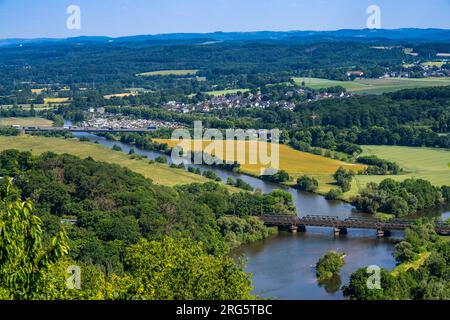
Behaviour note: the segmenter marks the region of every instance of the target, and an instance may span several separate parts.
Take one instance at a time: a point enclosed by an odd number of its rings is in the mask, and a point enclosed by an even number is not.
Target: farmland
[[[294,179],[293,183],[299,176],[307,175],[315,177],[319,182],[319,192],[324,193],[328,191],[332,188],[333,178],[332,176],[340,166],[356,171],[363,170],[364,166],[351,164],[308,153],[297,151],[286,145],[279,145],[280,163],[280,169],[288,172]],[[241,164],[241,172],[255,176],[259,176],[266,166],[263,166],[259,161],[255,164],[249,164],[249,154],[258,154],[258,148],[263,147],[267,147],[267,143],[263,142],[255,143],[252,147],[247,141],[245,144],[246,160],[246,164]],[[154,140],[161,143],[166,143],[171,147],[175,146],[180,142],[173,140],[159,139]],[[223,155],[227,152],[225,146],[222,155],[210,152],[218,157],[227,161],[233,160]],[[208,153],[207,146],[211,144],[211,141],[203,141],[203,148]],[[237,159],[236,155],[238,148],[236,141],[235,146],[234,158]]]
[[[195,75],[197,74],[199,70],[195,69],[191,69],[187,70],[165,70],[146,72],[137,74],[137,76],[145,77],[160,76],[178,76]]]
[[[303,83],[304,82],[306,86],[312,89],[319,89],[332,87],[337,86],[341,86],[345,88],[349,91],[366,88],[366,86],[357,82],[356,80],[354,81],[338,81],[325,79],[315,78],[299,78],[297,77],[293,79],[299,85]]]
[[[15,125],[27,127],[28,126],[38,126],[42,127],[47,126],[52,126],[53,122],[49,120],[43,118],[35,117],[29,117],[21,118],[15,117],[12,117],[8,118],[0,118],[0,127],[9,127]]]
[[[124,93],[116,94],[106,95],[105,94],[104,99],[108,100],[114,97],[122,98],[124,97],[131,96],[135,96],[138,94],[135,92],[132,92],[128,93]]]
[[[450,185],[450,154],[449,150],[425,148],[402,147],[392,146],[364,146],[364,154],[376,155],[380,158],[396,162],[406,171],[404,174],[388,177],[400,181],[410,178],[423,179],[427,180],[437,186]],[[359,188],[363,188],[368,182],[380,182],[388,176],[357,176],[352,189],[352,193],[356,194]]]
[[[180,169],[171,168],[167,165],[155,163],[151,164],[144,160],[133,160],[128,158],[124,153],[113,151],[105,147],[88,142],[81,142],[74,140],[55,138],[36,137],[25,135],[14,137],[8,137],[0,136],[0,151],[8,149],[16,149],[22,151],[30,151],[34,154],[40,154],[49,151],[60,154],[67,153],[83,158],[91,157],[95,160],[120,165],[151,179],[158,184],[170,186],[193,183],[201,183],[210,181],[200,176],[192,174]]]
[[[298,85],[305,81],[305,85],[313,89],[318,89],[336,86],[341,86],[347,89],[347,91],[357,94],[380,94],[405,89],[440,86],[450,86],[450,78],[423,78],[419,79],[397,78],[371,79],[357,79],[353,81],[336,81],[324,79],[312,78],[293,78]]]
[[[433,67],[437,67],[441,68],[445,63],[446,62],[438,61],[427,61],[422,63],[423,66]]]
[[[44,98],[44,103],[46,104],[50,104],[67,103],[69,100],[69,98]]]

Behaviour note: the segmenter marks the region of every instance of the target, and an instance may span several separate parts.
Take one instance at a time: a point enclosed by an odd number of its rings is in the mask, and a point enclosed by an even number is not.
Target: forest
[[[122,258],[125,249],[143,238],[152,241],[161,240],[165,237],[180,238],[190,238],[194,241],[201,242],[208,253],[219,253],[252,239],[264,238],[271,232],[258,220],[252,220],[251,216],[278,214],[294,215],[296,211],[290,194],[280,190],[269,194],[242,192],[231,193],[222,185],[216,183],[196,184],[172,188],[156,185],[138,174],[114,165],[96,162],[91,159],[82,160],[73,156],[48,153],[38,156],[33,156],[28,152],[21,152],[14,150],[8,150],[0,153],[0,176],[14,178],[14,194],[21,199],[30,199],[41,217],[46,235],[56,233],[62,221],[77,221],[66,226],[69,235],[70,257],[77,260],[92,264],[106,272],[119,273],[123,271],[124,265]]]
[[[360,65],[372,77],[381,76],[386,67],[397,68],[407,58],[401,49],[379,51],[372,49],[365,43],[347,42],[331,42],[307,43],[259,41],[245,41],[207,44],[174,42],[170,43],[158,42],[136,44],[123,42],[119,44],[95,44],[81,47],[77,43],[28,46],[17,48],[3,48],[0,52],[2,74],[1,85],[10,88],[14,82],[31,81],[38,83],[64,83],[68,85],[82,84],[90,86],[94,82],[107,87],[131,87],[133,83],[139,86],[144,85],[150,87],[167,80],[163,77],[152,79],[134,76],[140,73],[157,70],[176,69],[200,69],[198,76],[203,76],[213,82],[231,76],[237,79],[241,75],[241,86],[243,81],[254,84],[259,74],[273,74],[277,75],[294,73],[300,75],[342,79],[347,68]]]

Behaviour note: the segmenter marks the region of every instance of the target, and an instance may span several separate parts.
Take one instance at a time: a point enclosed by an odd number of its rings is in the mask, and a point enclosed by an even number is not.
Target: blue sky
[[[365,28],[367,17],[366,10],[369,5],[376,4],[381,8],[382,27],[390,29],[403,27],[434,28],[450,29],[450,0],[271,0],[69,0],[0,0],[0,38],[70,37],[84,35],[98,35],[117,36],[182,32],[245,31],[270,30],[333,30],[347,28],[358,29]],[[66,26],[67,15],[66,8],[73,4],[81,7],[81,30],[69,30]]]

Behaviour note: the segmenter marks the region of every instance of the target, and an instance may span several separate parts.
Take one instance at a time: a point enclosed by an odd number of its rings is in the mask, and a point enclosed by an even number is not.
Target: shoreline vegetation
[[[314,174],[309,174],[300,176],[295,183],[293,176],[286,172],[286,177],[280,179],[272,177],[270,181],[285,187],[290,187],[324,196],[328,200],[339,200],[354,205],[361,210],[372,214],[376,218],[383,220],[388,220],[395,217],[413,214],[419,214],[425,209],[430,209],[432,205],[429,201],[426,206],[422,205],[416,210],[407,209],[399,197],[395,202],[395,209],[392,203],[387,212],[379,211],[375,207],[368,210],[368,205],[361,202],[361,196],[365,196],[367,192],[374,189],[374,184],[368,183],[368,188],[363,190],[360,185],[360,191],[355,194],[352,186],[359,183],[360,174],[355,176],[354,171],[350,170],[346,171],[342,166],[334,173],[330,180],[338,182],[328,182],[329,189],[326,191],[319,189],[320,182],[316,180]],[[188,167],[169,166],[161,161],[150,161],[150,164],[159,169],[155,172],[150,173],[148,168],[144,169],[142,165],[137,165],[135,161],[128,163],[128,160],[143,160],[135,154],[128,156],[126,160],[105,157],[101,157],[102,161],[121,163],[148,177],[155,179],[156,182],[171,185],[193,182],[205,182],[219,179],[212,170],[206,171],[202,174]],[[171,152],[171,147],[176,142],[163,139],[152,139],[151,151],[159,151],[167,154]],[[29,135],[20,135],[16,141],[11,144],[5,143],[5,146],[11,145],[16,146],[21,150],[32,150],[34,143],[26,142]],[[256,191],[241,181],[236,181],[220,181],[233,190],[237,190],[242,189],[248,191]],[[256,178],[265,179],[253,172],[259,166],[250,166],[253,171],[243,169],[240,165],[237,169],[240,173]],[[299,183],[303,178],[307,178],[318,186],[311,189],[306,189],[299,187]],[[66,147],[61,147],[58,150],[58,143],[52,147],[50,142],[45,144],[49,150],[57,150],[61,153],[67,152],[67,148],[72,141],[66,139]],[[408,172],[403,172],[397,176],[381,176],[384,183],[392,177],[398,178],[403,177],[407,179]],[[304,157],[308,154],[292,149],[287,146],[281,150],[289,150]],[[73,154],[77,155],[86,156],[91,152],[84,149],[85,153],[78,151]],[[342,163],[322,157],[322,160],[331,163],[336,162],[335,167]],[[444,191],[444,201],[448,203],[449,199],[448,192]],[[45,140],[36,140],[38,146]],[[221,169],[232,170],[227,166],[222,166]],[[106,137],[112,140],[118,139],[113,137],[110,136]],[[204,148],[211,142],[205,141]],[[310,155],[319,159],[321,156],[314,155]],[[175,175],[172,180],[168,174]],[[96,151],[97,156],[103,152]],[[353,168],[353,165],[348,165],[347,168]],[[163,175],[156,173],[165,171]],[[7,137],[0,137],[1,138],[6,141]],[[126,141],[133,146],[132,141]],[[103,154],[109,148],[104,148]],[[28,144],[29,149],[23,147]],[[284,153],[280,153],[281,160]],[[376,206],[381,206],[386,205],[383,203]],[[348,171],[351,175],[346,177]],[[338,174],[341,169],[343,174]],[[440,206],[437,201],[436,207]],[[145,165],[145,161],[140,161]],[[233,167],[233,171],[237,168]],[[161,179],[164,175],[165,179]],[[179,176],[183,177],[181,180]]]
[[[449,254],[450,237],[443,238],[437,235],[432,224],[424,220],[418,220],[406,230],[404,239],[395,246],[393,255],[397,262],[397,267],[390,271],[383,269],[378,269],[379,281],[377,290],[372,290],[366,285],[374,273],[364,267],[351,274],[349,283],[342,288],[345,297],[352,300],[448,300],[450,296],[448,278],[449,266],[448,262]]]

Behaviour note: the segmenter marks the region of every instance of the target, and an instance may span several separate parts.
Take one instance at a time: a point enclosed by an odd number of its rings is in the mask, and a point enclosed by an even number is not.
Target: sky
[[[387,29],[401,28],[405,27],[450,29],[450,0],[275,0],[0,0],[0,38],[39,38],[43,37],[60,38],[88,35],[109,36],[115,37],[131,35],[173,33],[203,33],[219,31],[253,31],[270,30],[274,31],[359,29],[366,28],[368,19],[367,8],[371,5],[379,5],[381,12],[381,27]],[[71,4],[80,7],[80,29],[67,27],[68,14],[67,9]]]

